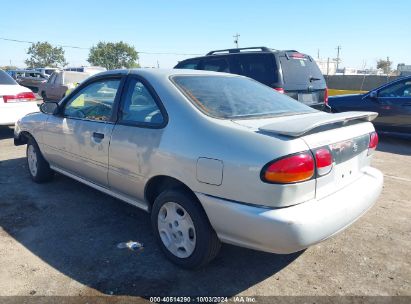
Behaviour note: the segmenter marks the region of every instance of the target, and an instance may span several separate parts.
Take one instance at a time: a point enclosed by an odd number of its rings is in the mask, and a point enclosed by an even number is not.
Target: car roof
[[[198,56],[190,58],[185,59],[179,62],[179,63],[184,62],[190,60],[192,60],[217,57],[232,56],[244,55],[248,55],[253,54],[251,55],[268,54],[275,54],[279,56],[288,56],[285,54],[290,53],[298,53],[302,54],[306,56],[310,56],[309,55],[302,53],[296,50],[280,50],[272,49],[264,47],[259,47],[256,49],[261,48],[261,50],[252,50],[256,48],[248,48],[238,49],[241,51],[234,51],[232,51],[237,49],[233,49],[221,50],[212,51],[202,56]],[[228,51],[224,53],[223,51]],[[242,51],[240,50],[244,50],[246,51]]]

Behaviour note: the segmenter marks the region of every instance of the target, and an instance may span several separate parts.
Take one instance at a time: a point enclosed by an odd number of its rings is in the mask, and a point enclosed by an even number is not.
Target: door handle
[[[98,139],[104,139],[104,134],[102,133],[93,132],[93,138]]]

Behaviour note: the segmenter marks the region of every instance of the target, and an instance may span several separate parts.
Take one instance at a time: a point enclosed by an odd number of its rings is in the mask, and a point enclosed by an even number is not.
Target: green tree
[[[134,47],[122,41],[116,43],[108,42],[100,42],[95,46],[92,47],[90,51],[89,56],[87,61],[92,65],[105,67],[109,70],[120,68],[131,68],[138,67],[137,61],[138,57],[138,53]]]
[[[25,61],[26,65],[30,68],[41,67],[61,67],[67,65],[64,55],[64,51],[62,47],[53,47],[50,43],[46,42],[38,42],[33,44],[28,48],[27,54],[31,56]]]
[[[10,70],[14,70],[18,69],[17,66],[11,65],[7,65],[5,66],[0,66],[0,69],[5,71]]]
[[[392,60],[391,62],[387,56],[387,59],[381,59],[377,60],[377,69],[381,69],[385,72],[384,73],[388,75],[391,71],[392,70],[391,65],[392,67]]]

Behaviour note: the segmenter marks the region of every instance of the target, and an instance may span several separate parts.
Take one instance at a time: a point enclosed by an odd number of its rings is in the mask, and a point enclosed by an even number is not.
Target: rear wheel
[[[168,259],[179,266],[190,269],[198,268],[205,265],[213,259],[218,254],[221,244],[215,232],[212,228],[204,211],[194,195],[182,190],[166,190],[159,195],[154,203],[151,215],[152,224],[156,238]]]
[[[37,143],[32,137],[28,140],[26,153],[27,155],[27,162],[30,175],[33,180],[38,183],[42,183],[51,180],[54,174],[49,165],[42,155]]]

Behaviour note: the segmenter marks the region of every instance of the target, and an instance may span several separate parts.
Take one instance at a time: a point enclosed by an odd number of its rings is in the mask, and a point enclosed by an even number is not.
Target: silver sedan
[[[228,74],[186,70],[166,70],[138,69],[109,71],[91,77],[58,103],[43,103],[40,113],[29,114],[17,122],[15,129],[15,145],[27,144],[27,157],[29,172],[35,182],[48,182],[56,171],[149,212],[156,238],[166,256],[175,263],[185,268],[195,268],[205,265],[217,255],[222,242],[274,253],[289,253],[298,251],[324,240],[346,228],[367,211],[376,201],[381,192],[383,181],[382,173],[370,166],[371,158],[379,140],[371,121],[377,113],[367,112],[351,112],[332,114],[317,111],[249,78]]]

